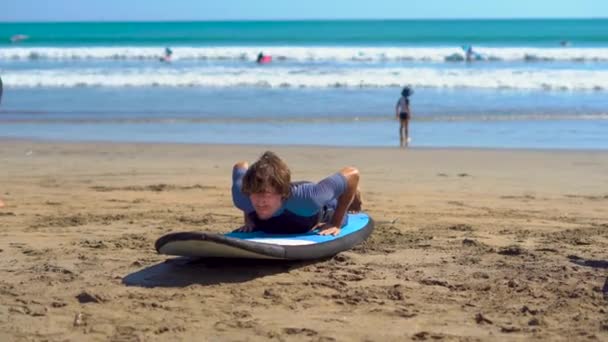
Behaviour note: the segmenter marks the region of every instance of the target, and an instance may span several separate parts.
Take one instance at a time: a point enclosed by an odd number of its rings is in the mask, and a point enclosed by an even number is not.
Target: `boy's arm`
[[[239,162],[234,165],[233,170],[233,178],[232,193],[233,201],[236,207],[243,211],[244,217],[244,225],[236,230],[234,231],[244,232],[248,232],[254,230],[254,224],[248,214],[253,211],[253,207],[248,197],[243,194],[241,190],[242,184],[242,179],[248,168],[248,162]]]
[[[350,205],[356,195],[359,181],[359,171],[353,167],[346,167],[340,171],[346,180],[346,189],[338,198],[338,203],[330,223],[318,233],[321,235],[338,235],[341,229],[340,227]]]
[[[232,173],[232,187],[231,189],[233,202],[236,207],[246,213],[249,213],[253,211],[253,207],[249,198],[242,191],[242,185],[243,179],[246,173],[249,165],[245,162],[239,162],[234,165]]]

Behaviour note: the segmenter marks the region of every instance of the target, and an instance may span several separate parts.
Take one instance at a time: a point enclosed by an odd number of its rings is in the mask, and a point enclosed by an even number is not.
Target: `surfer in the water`
[[[261,52],[260,52],[257,57],[257,58],[256,62],[258,63],[262,63],[262,61],[264,58],[265,57],[263,53]]]
[[[272,56],[268,55],[264,55],[261,51],[257,56],[256,61],[259,64],[267,64],[271,62],[272,60]]]
[[[172,57],[173,52],[171,48],[167,47],[166,47],[164,51],[164,56],[159,59],[163,62],[170,62]]]
[[[320,235],[339,235],[342,226],[347,223],[347,212],[359,212],[361,208],[361,201],[358,189],[359,173],[355,167],[347,167],[317,183],[311,182],[292,182],[290,171],[285,162],[272,152],[267,151],[253,164],[249,167],[247,162],[237,162],[233,168],[233,176],[232,195],[235,206],[244,212],[244,225],[236,231],[247,232],[258,230],[269,233],[286,234],[304,233],[318,228]]]

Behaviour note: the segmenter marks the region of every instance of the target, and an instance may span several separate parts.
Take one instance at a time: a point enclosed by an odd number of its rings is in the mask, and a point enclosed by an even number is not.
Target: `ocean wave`
[[[230,47],[174,47],[173,60],[221,60],[254,61],[260,51],[273,56],[275,61],[329,61],[362,62],[419,61],[439,62],[460,61],[464,60],[463,50],[459,47],[309,47],[287,46],[283,47],[269,46],[234,46]],[[17,47],[0,49],[0,60],[79,60],[83,59],[116,60],[151,60],[161,58],[164,47],[133,47]],[[570,47],[548,48],[516,47],[475,47],[475,51],[486,61],[592,61],[608,61],[608,48],[574,48]]]
[[[34,70],[8,70],[2,75],[6,87],[80,87],[84,86],[117,87],[144,87],[155,86],[178,87],[255,87],[278,88],[301,88],[305,87],[320,88],[355,87],[397,87],[407,83],[415,87],[442,88],[522,89],[561,90],[592,90],[599,91],[608,89],[608,70],[544,69],[510,69],[426,68],[312,68],[304,72],[296,68],[261,68],[198,67],[185,69],[139,68],[109,69],[98,68],[80,69]]]

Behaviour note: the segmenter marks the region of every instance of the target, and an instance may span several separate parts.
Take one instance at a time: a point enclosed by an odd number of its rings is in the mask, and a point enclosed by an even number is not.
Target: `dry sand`
[[[2,140],[0,144],[0,197],[6,205],[0,209],[0,341],[25,340],[109,340],[302,341],[513,340],[536,339],[555,341],[608,340],[608,308],[606,278],[608,266],[608,152],[550,151],[313,148],[309,147],[272,147],[291,165],[295,179],[316,180],[349,164],[361,169],[364,207],[376,220],[376,228],[368,242],[328,260],[313,263],[225,262],[195,262],[155,254],[153,242],[167,232],[197,230],[223,232],[239,226],[242,216],[232,205],[229,192],[231,167],[236,160],[253,160],[269,147],[251,146],[92,144],[65,144]]]

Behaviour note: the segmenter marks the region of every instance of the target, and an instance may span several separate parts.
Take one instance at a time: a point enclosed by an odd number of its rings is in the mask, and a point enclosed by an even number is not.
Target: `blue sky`
[[[303,0],[299,1],[287,0],[99,0],[2,0],[0,15],[0,22],[15,21],[108,21],[131,20],[222,20],[307,19],[381,19],[462,18],[575,18],[608,17],[608,0],[421,0]]]

